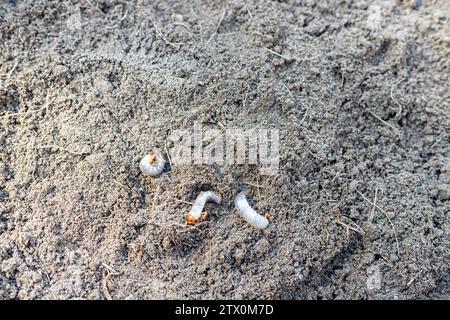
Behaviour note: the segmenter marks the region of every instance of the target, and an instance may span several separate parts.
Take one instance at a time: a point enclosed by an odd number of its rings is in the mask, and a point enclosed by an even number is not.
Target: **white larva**
[[[262,230],[266,228],[269,223],[268,219],[261,215],[256,212],[248,203],[245,195],[241,192],[236,196],[235,201],[235,206],[240,216],[248,223],[254,227]]]
[[[217,194],[212,191],[202,191],[197,197],[191,209],[186,216],[186,223],[192,225],[197,223],[201,217],[205,217],[207,213],[203,211],[206,202],[211,201],[217,204],[221,204],[221,196]]]
[[[159,149],[154,149],[148,153],[140,162],[139,166],[141,171],[146,175],[153,176],[157,176],[161,174],[164,168],[166,160],[165,159],[162,153]]]

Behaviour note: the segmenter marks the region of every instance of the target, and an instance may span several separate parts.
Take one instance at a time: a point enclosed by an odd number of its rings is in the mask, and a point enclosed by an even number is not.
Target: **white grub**
[[[269,223],[268,219],[263,216],[259,214],[249,205],[245,195],[241,191],[236,197],[235,202],[235,206],[240,216],[248,223],[255,228],[263,230],[267,227]]]
[[[200,218],[204,217],[207,213],[203,210],[206,202],[211,201],[217,204],[221,204],[221,196],[217,194],[212,191],[202,191],[197,197],[191,209],[186,216],[186,223],[192,225],[198,222]]]
[[[153,177],[157,176],[161,174],[164,168],[166,160],[165,159],[162,153],[159,149],[154,149],[148,153],[140,162],[139,166],[141,171],[146,175],[153,176]]]

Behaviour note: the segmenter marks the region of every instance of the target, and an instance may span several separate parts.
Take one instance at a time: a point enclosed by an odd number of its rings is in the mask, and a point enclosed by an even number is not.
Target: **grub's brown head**
[[[155,165],[156,160],[157,156],[157,154],[153,150],[148,153],[148,161],[151,165]]]
[[[194,217],[194,216],[189,213],[187,213],[186,218],[186,222],[188,225],[192,225],[196,224],[198,219]]]

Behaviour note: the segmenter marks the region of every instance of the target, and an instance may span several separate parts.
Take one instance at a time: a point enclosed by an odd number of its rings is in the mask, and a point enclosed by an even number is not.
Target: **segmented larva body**
[[[164,168],[166,160],[165,159],[162,153],[159,149],[154,149],[148,153],[140,162],[139,166],[141,171],[145,174],[151,176],[157,176],[161,174]]]
[[[235,202],[235,206],[240,216],[248,223],[254,227],[262,230],[267,227],[269,223],[268,219],[261,215],[256,212],[248,203],[245,195],[241,191],[236,197]]]
[[[221,196],[217,194],[212,191],[202,191],[197,197],[191,209],[187,214],[186,216],[186,220],[187,224],[196,224],[201,217],[207,213],[203,211],[206,202],[210,201],[216,204],[220,204],[221,202]]]

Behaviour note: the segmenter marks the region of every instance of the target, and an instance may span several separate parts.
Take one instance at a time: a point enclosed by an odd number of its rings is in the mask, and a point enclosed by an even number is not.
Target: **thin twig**
[[[15,70],[19,62],[18,60],[17,60],[13,67],[8,74],[6,80],[8,80],[11,76],[12,74]]]
[[[287,91],[290,97],[295,101],[295,99],[292,93],[285,83],[281,81],[280,81],[281,83]]]
[[[103,266],[111,272],[114,273],[120,273],[117,271],[113,268],[105,263],[102,263]]]
[[[167,44],[177,49],[181,48],[177,45],[179,44],[175,44],[167,40],[167,39],[163,34],[161,30],[154,21],[155,20],[151,19],[150,20],[154,28],[157,35],[158,36]]]
[[[127,9],[126,7],[125,12],[121,18],[120,18],[119,22],[121,22],[127,17],[128,13],[128,7]],[[122,9],[123,11],[123,6]]]
[[[117,272],[116,270],[104,263],[101,264],[106,268],[106,276],[104,273],[104,275],[101,286],[102,286],[102,290],[104,295],[107,300],[112,300],[112,298],[109,292],[108,285],[108,281],[111,276],[117,276],[121,274],[121,272]]]
[[[373,204],[372,208],[368,221],[371,222],[372,222],[374,215],[375,207],[377,200],[377,196],[378,190],[376,187],[375,191],[374,202],[373,200],[374,206]]]
[[[387,126],[392,129],[397,133],[395,134],[399,134],[399,132],[397,128],[396,128],[392,125],[381,118],[371,111],[369,111],[370,113],[371,114],[377,119]]]
[[[409,287],[414,281],[423,271],[424,270],[420,270],[407,284],[408,285],[405,285]]]
[[[169,82],[168,78],[166,76],[163,72],[163,70],[162,70],[158,67],[156,65],[156,67],[160,73],[161,73],[163,77],[166,81],[167,82]]]
[[[356,191],[363,199],[376,208],[382,212],[388,220],[393,230],[397,248],[397,251],[398,255],[400,254],[399,243],[396,230],[394,225],[388,214],[381,208],[376,204],[371,202],[371,201],[360,192],[357,189]]]
[[[193,205],[195,203],[191,202],[190,202],[182,200],[177,199],[173,199],[174,201],[187,204]]]
[[[57,97],[55,97],[49,101],[48,99],[48,95],[47,94],[46,102],[44,106],[38,109],[26,111],[27,112],[20,112],[9,114],[5,114],[0,117],[2,118],[6,118],[23,115],[34,113],[47,109],[48,109],[49,104],[53,102],[56,98]]]
[[[253,21],[253,16],[251,12],[247,6],[245,6],[246,9],[249,15],[251,21],[252,19]]]
[[[393,92],[394,86],[395,84],[391,86],[390,95],[392,100],[396,103],[398,107],[398,111],[396,115],[395,116],[396,119],[400,114],[401,116],[402,110],[402,106],[394,97]],[[398,81],[400,82],[403,80]]]
[[[98,3],[95,7],[90,1],[91,0],[86,0],[91,7],[92,7],[102,15],[105,16],[106,14],[101,10],[100,9],[99,7],[98,9]]]
[[[121,187],[129,191],[133,191],[132,190],[130,187],[126,186],[120,182],[115,178],[113,178],[113,181]]]
[[[391,263],[387,258],[380,253],[375,252],[369,249],[369,253],[370,252],[375,255],[378,255],[384,260],[388,263]]]
[[[305,148],[309,154],[310,154],[315,158],[319,160],[320,160],[320,157],[313,153],[309,148],[305,147]]]
[[[111,273],[107,273],[105,277],[105,273],[102,282],[102,290],[104,295],[107,301],[108,300],[112,300],[112,298],[110,294],[108,289],[107,282],[108,281],[110,276],[111,276]]]
[[[430,147],[430,149],[434,147],[436,145],[441,141],[442,141],[443,138],[447,136],[445,134],[443,135],[434,142]]]
[[[217,122],[218,124],[226,133],[230,135],[233,140],[238,143],[241,142],[230,132],[232,131],[228,131],[224,125],[219,121]]]
[[[282,58],[286,60],[290,60],[289,58],[272,50],[268,48],[264,47],[262,48],[277,56]]]
[[[261,186],[259,184],[259,179],[257,176],[257,182],[256,184],[245,182],[244,183],[244,184],[249,185],[256,187],[258,196],[258,201],[262,200],[261,199],[260,188]]]
[[[187,33],[194,42],[194,43],[198,43],[197,42],[193,36],[189,27],[183,23],[178,22],[174,22],[173,25],[175,26],[179,26],[183,27],[186,31]]]
[[[5,118],[23,115],[25,115],[38,112],[44,110],[48,110],[49,105],[58,97],[58,95],[53,98],[50,101],[49,98],[49,90],[47,90],[46,102],[44,106],[38,109],[26,111],[24,112],[20,112],[8,114],[3,114],[5,115],[0,116],[0,119]],[[65,85],[61,90],[62,91],[69,87],[69,85]],[[22,95],[20,97],[23,104],[25,104]]]
[[[204,231],[198,228],[198,227],[202,225],[207,224],[207,222],[203,222],[199,223],[195,226],[190,225],[186,224],[181,224],[176,222],[166,223],[161,223],[150,221],[148,221],[149,224],[158,227],[166,228],[171,227],[176,227],[187,230],[199,230],[197,231],[202,232]]]
[[[224,130],[226,131],[227,130],[225,126],[219,121],[218,120],[218,125]]]
[[[309,109],[309,107],[305,112],[305,113],[302,119],[299,124],[299,127],[301,127],[301,126],[305,120],[307,116]]]
[[[344,215],[340,215],[345,218],[358,229],[361,231],[359,232],[363,234],[365,233],[363,229],[350,218]]]
[[[352,227],[349,225],[341,221],[340,218],[341,214],[337,214],[335,218],[336,223],[341,225],[345,227],[347,231],[347,235],[349,229],[354,231],[360,234],[363,234],[364,232]]]
[[[206,44],[209,45],[209,44],[212,39],[217,33],[219,28],[223,21],[225,17],[226,11],[226,10],[224,7],[222,15],[219,21],[219,22],[216,27],[215,30],[208,40]]]
[[[6,118],[18,116],[23,115],[29,114],[41,111],[47,108],[45,107],[44,107],[34,110],[24,112],[20,112],[16,113],[2,115],[1,118]]]
[[[339,170],[337,173],[331,181],[332,182],[334,182],[337,177],[339,176],[340,172]]]

